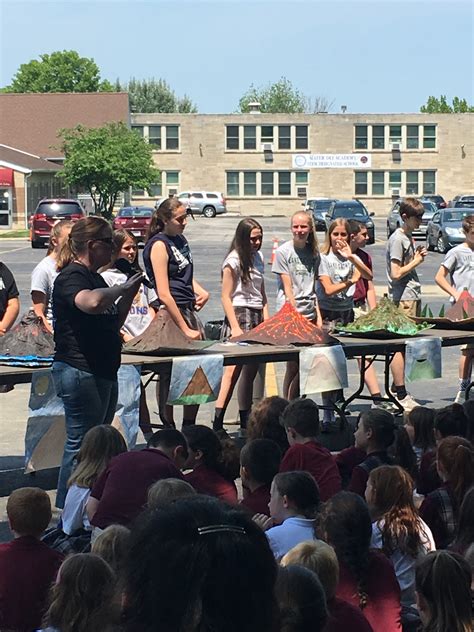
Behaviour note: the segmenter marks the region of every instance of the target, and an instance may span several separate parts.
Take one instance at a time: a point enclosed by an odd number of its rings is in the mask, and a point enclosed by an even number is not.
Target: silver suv
[[[192,213],[201,214],[208,218],[213,218],[218,214],[222,214],[226,212],[226,202],[223,194],[219,192],[196,191],[182,192],[176,197],[186,205]]]
[[[413,231],[413,237],[425,237],[428,223],[436,212],[438,210],[435,203],[430,200],[422,198],[418,198],[424,207],[424,211],[421,226],[415,231]],[[404,197],[396,200],[391,209],[387,218],[387,238],[389,238],[393,232],[403,224],[399,211],[400,205],[403,201]]]

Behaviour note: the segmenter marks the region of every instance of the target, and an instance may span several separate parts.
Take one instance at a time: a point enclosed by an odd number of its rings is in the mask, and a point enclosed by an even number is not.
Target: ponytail
[[[178,208],[185,207],[182,201],[175,197],[164,199],[154,212],[150,224],[147,237],[147,241],[155,235],[164,231],[165,223],[171,220]]]
[[[199,425],[184,426],[182,431],[186,438],[189,447],[194,451],[198,450],[202,452],[202,459],[205,466],[219,474],[228,481],[233,481],[239,476],[240,464],[239,453],[233,441],[226,435],[219,435],[207,426]]]
[[[73,224],[68,238],[63,245],[59,253],[57,261],[57,268],[59,271],[63,269],[80,255],[87,251],[87,247],[88,242],[95,239],[108,238],[112,238],[112,229],[109,223],[103,218],[96,216],[90,216],[79,220]]]
[[[454,497],[459,508],[467,491],[474,483],[474,449],[471,443],[462,437],[454,436],[450,436],[442,440],[438,446],[437,455],[437,459],[453,489]]]

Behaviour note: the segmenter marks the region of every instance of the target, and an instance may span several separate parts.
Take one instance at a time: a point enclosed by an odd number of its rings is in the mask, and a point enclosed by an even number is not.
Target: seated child
[[[256,439],[246,443],[242,449],[240,455],[240,474],[243,490],[243,499],[239,503],[253,514],[259,513],[268,515],[268,506],[270,499],[270,491],[273,478],[278,473],[281,459],[281,451],[277,444],[273,441],[266,439]]]
[[[42,618],[47,606],[49,588],[54,581],[63,558],[61,554],[51,549],[40,540],[41,536],[50,522],[52,516],[50,499],[47,493],[39,488],[27,487],[14,490],[7,500],[7,514],[10,528],[14,536],[14,541],[0,544],[0,630],[32,631],[40,627]]]
[[[231,504],[238,504],[237,490],[234,481],[239,475],[239,457],[237,447],[228,439],[221,440],[216,432],[204,425],[190,425],[183,427],[183,433],[187,440],[189,452],[189,457],[184,468],[192,470],[184,475],[185,480],[191,484],[198,493],[214,496]]]
[[[301,471],[279,473],[274,477],[271,488],[271,496],[269,506],[270,518],[261,514],[254,515],[254,520],[265,530],[271,548],[277,561],[297,544],[307,540],[311,540],[316,537],[315,532],[316,518],[320,502],[318,486],[311,474]]]
[[[116,524],[109,526],[99,534],[93,543],[91,549],[91,553],[100,556],[111,568],[117,577],[122,569],[124,560],[129,548],[130,536],[130,531],[126,526]]]
[[[298,399],[291,402],[284,411],[281,419],[281,423],[286,431],[290,447],[283,458],[280,467],[280,472],[301,470],[309,472],[314,478],[318,485],[321,500],[326,501],[333,495],[341,490],[341,477],[335,459],[328,450],[316,440],[320,430],[318,405],[310,399]]]
[[[409,435],[415,453],[417,458],[417,465],[420,466],[421,459],[427,451],[435,449],[436,443],[434,432],[434,422],[435,410],[422,406],[418,406],[409,411],[405,416],[406,422],[405,427]]]
[[[251,411],[248,422],[247,431],[247,441],[258,439],[265,439],[274,440],[279,446],[283,456],[289,447],[288,441],[285,430],[280,423],[280,419],[283,412],[288,405],[289,401],[278,396],[270,396],[262,399],[253,405]]]
[[[163,507],[176,500],[182,498],[196,495],[196,491],[191,484],[183,480],[177,479],[170,478],[157,481],[150,486],[147,496],[147,505],[149,509],[154,509]]]
[[[275,588],[275,592],[280,612],[280,624],[279,631],[284,632],[325,632],[328,616],[324,591],[320,581],[315,573],[305,567],[296,565],[292,565],[279,568]]]
[[[321,540],[312,540],[314,541],[303,542],[291,549],[280,561],[281,566],[300,565],[314,572],[321,582],[325,593],[329,616],[324,632],[372,632],[372,628],[365,617],[357,607],[337,597],[336,591],[339,579],[339,566],[336,554],[333,548]]]

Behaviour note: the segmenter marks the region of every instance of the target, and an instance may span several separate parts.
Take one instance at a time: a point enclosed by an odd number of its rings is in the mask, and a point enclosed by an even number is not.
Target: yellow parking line
[[[274,396],[278,396],[278,387],[274,363],[268,363],[266,366],[265,392],[267,397]]]

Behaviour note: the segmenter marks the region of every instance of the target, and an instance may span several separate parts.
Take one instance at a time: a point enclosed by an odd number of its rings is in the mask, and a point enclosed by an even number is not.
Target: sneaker
[[[375,409],[375,408],[384,410],[391,413],[397,413],[400,411],[397,407],[393,402],[384,400],[385,401],[373,402],[371,408]]]
[[[455,400],[454,398],[454,403],[460,404],[462,405],[466,400],[466,391],[464,390],[459,390],[456,395]]]
[[[398,400],[400,404],[404,409],[407,412],[411,411],[414,408],[422,405],[418,402],[408,393],[405,398],[401,399]]]

